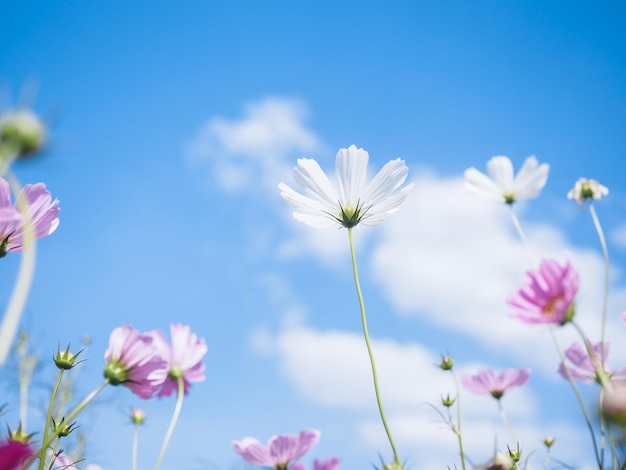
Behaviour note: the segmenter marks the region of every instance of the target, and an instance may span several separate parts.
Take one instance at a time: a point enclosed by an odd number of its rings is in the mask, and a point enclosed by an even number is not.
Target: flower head
[[[21,205],[26,205],[27,220],[32,224],[35,240],[54,233],[59,223],[58,214],[60,210],[58,198],[53,201],[43,182],[32,185],[28,184],[24,186],[15,204],[11,206],[11,192],[9,184],[4,178],[0,177],[0,257],[4,257],[8,251],[21,251],[23,247],[24,223],[24,218],[20,210]]]
[[[244,460],[255,465],[271,467],[277,470],[286,470],[290,463],[300,458],[317,444],[320,436],[320,431],[313,429],[304,429],[298,436],[289,434],[287,435],[273,436],[268,442],[268,446],[264,447],[257,439],[250,437],[246,437],[240,441],[232,441],[233,448]]]
[[[170,324],[171,346],[160,329],[147,333],[152,339],[152,345],[167,364],[167,376],[157,396],[169,396],[178,389],[178,378],[183,377],[185,394],[187,393],[191,383],[204,381],[205,377],[203,373],[205,367],[202,360],[208,349],[203,339],[198,339],[196,334],[192,333],[190,327],[179,324]]]
[[[549,170],[549,165],[545,163],[540,165],[535,157],[531,156],[526,159],[518,174],[514,176],[512,161],[507,156],[494,156],[486,163],[489,176],[472,167],[465,171],[465,182],[467,188],[485,196],[510,205],[518,200],[529,199],[537,197],[547,181]]]
[[[554,260],[544,259],[538,270],[527,271],[524,281],[524,286],[506,302],[515,310],[512,315],[527,323],[543,323],[564,324],[572,319],[574,312],[574,301],[579,285],[579,275],[568,260],[565,266],[561,266]]]
[[[22,468],[22,464],[33,454],[33,450],[29,444],[12,440],[7,440],[9,441],[0,442],[0,469],[5,470],[18,470]]]
[[[480,394],[491,394],[494,398],[499,399],[502,397],[505,391],[511,388],[521,386],[528,382],[531,373],[530,369],[525,368],[520,370],[510,369],[505,371],[498,375],[489,369],[482,369],[475,375],[463,374],[461,380],[464,386],[473,393]]]
[[[568,360],[572,363],[567,365],[573,379],[587,383],[600,382],[599,374],[604,373],[609,374],[612,380],[617,380],[621,381],[626,380],[626,368],[621,369],[611,374],[605,369],[603,373],[601,369],[599,372],[597,366],[602,367],[608,355],[610,345],[607,341],[603,349],[601,341],[596,343],[590,343],[590,346],[593,351],[595,358],[595,365],[587,350],[580,343],[575,343],[563,352]],[[565,367],[565,365],[562,361],[558,369],[560,375],[567,380],[568,376]]]
[[[121,384],[127,387],[140,398],[150,398],[162,384],[165,378],[166,370],[166,363],[157,352],[152,344],[152,336],[141,334],[129,325],[124,325],[113,330],[110,336],[109,348],[105,351],[105,366],[104,375],[113,386]]]
[[[583,201],[594,199],[599,201],[604,196],[608,195],[609,189],[592,179],[581,178],[577,180],[573,189],[569,191],[567,195],[568,199],[574,199],[582,207]]]
[[[400,189],[408,174],[408,169],[403,160],[399,159],[388,162],[370,183],[366,183],[369,154],[353,145],[346,149],[339,149],[336,158],[336,190],[315,160],[303,158],[298,160],[294,172],[294,178],[306,194],[300,194],[284,183],[279,184],[281,195],[289,204],[295,207],[293,215],[295,219],[317,228],[332,226],[338,223],[347,228],[351,228],[361,223],[365,225],[375,225],[381,222],[389,215],[396,211],[413,187],[412,183]]]

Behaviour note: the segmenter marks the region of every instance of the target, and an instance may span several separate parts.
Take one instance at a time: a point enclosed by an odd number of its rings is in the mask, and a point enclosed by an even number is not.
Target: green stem
[[[178,384],[178,391],[177,400],[174,412],[163,442],[155,467],[155,470],[158,470],[161,464],[170,439],[172,435],[181,410],[184,396],[184,380],[182,375],[177,378]]]
[[[139,429],[140,425],[139,424],[135,424],[132,447],[132,470],[137,470],[137,463],[138,445]]]
[[[43,442],[46,442],[48,439],[49,431],[51,424],[53,407],[61,381],[63,376],[64,370],[62,369],[59,371],[57,379],[53,389],[47,413],[46,420],[44,426]],[[45,465],[44,458],[40,458],[38,469],[43,470]]]
[[[109,385],[109,380],[106,379],[76,406],[65,419],[65,423],[71,423],[77,416],[97,394],[101,392],[108,383]],[[43,458],[47,449],[57,436],[54,435],[47,438],[49,439],[43,441],[41,447],[28,459],[26,461],[22,467],[22,470],[28,469],[29,467],[36,458]]]
[[[534,260],[530,248],[528,241],[522,228],[518,218],[512,205],[509,205],[510,213],[513,224],[516,229],[519,236],[524,246],[530,265],[533,266],[534,264]]]
[[[456,430],[455,434],[457,435],[459,445],[462,467],[463,470],[466,470],[466,465],[461,429],[461,400],[460,385],[457,376],[451,368],[451,372],[454,379],[457,393],[456,395],[457,417],[457,423]]]
[[[508,420],[503,407],[501,399],[497,399],[498,405],[499,414],[512,441],[517,445],[519,442]]]
[[[559,344],[555,334],[553,325],[549,325],[549,330],[561,361],[564,366],[568,380],[574,392],[577,399],[585,420],[590,433],[595,455],[599,470],[602,470],[603,464],[603,460],[599,452],[593,428],[587,409],[581,394],[580,393],[572,376],[564,354]]]
[[[354,247],[352,227],[351,226],[348,230],[354,278],[360,307],[361,317],[364,335],[372,370],[376,398],[382,422],[392,449],[394,456],[394,464],[401,468],[401,464],[397,450],[388,425],[385,416],[379,390],[377,374],[373,352],[370,341],[368,332],[365,308],[359,280],[355,251]]]
[[[22,312],[26,303],[34,272],[36,255],[36,249],[34,232],[30,218],[27,213],[28,203],[24,198],[19,198],[20,189],[20,185],[16,178],[7,169],[6,174],[6,178],[10,185],[15,197],[18,208],[23,217],[23,241],[22,254],[17,279],[10,299],[0,326],[0,367],[4,365],[16,332]]]
[[[609,259],[608,250],[605,238],[599,219],[597,215],[592,201],[589,201],[589,207],[590,213],[601,244],[604,260],[604,293],[602,315],[601,337],[601,341],[603,349],[602,360],[603,369],[604,368],[605,356],[604,351],[606,322],[608,306],[609,284]]]

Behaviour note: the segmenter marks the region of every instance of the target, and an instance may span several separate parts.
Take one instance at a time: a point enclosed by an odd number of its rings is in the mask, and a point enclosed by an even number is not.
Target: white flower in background
[[[346,149],[339,149],[336,158],[336,189],[314,159],[298,159],[294,172],[294,178],[303,190],[304,194],[299,193],[284,183],[279,184],[281,195],[289,204],[295,207],[293,215],[295,219],[317,228],[327,227],[339,224],[349,229],[360,223],[367,225],[375,225],[381,222],[389,215],[396,211],[414,185],[413,183],[399,189],[407,178],[408,170],[404,161],[398,158],[387,163],[373,179],[366,185],[369,155],[364,149],[358,149],[353,145]]]
[[[527,158],[518,173],[514,176],[513,166],[509,158],[505,156],[494,156],[487,163],[488,176],[472,167],[465,171],[466,188],[485,196],[510,205],[519,200],[536,198],[547,181],[549,169],[549,165],[545,163],[540,165],[535,157],[531,156]]]
[[[577,180],[573,189],[569,191],[567,195],[568,199],[575,199],[578,204],[581,205],[583,201],[591,199],[600,200],[603,196],[607,196],[610,190],[597,181],[592,179],[581,178]]]

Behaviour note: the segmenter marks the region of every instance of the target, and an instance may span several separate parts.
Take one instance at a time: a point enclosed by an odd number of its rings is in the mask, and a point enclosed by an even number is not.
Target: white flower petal
[[[303,158],[304,159],[298,159],[296,168],[294,170],[294,178],[299,185],[303,188],[308,195],[325,202],[331,207],[337,203],[338,197],[328,178],[315,160]]]
[[[466,188],[479,194],[501,202],[506,201],[499,187],[485,174],[472,167],[466,170],[464,175],[465,177],[465,184]]]
[[[514,185],[514,192],[516,199],[529,199],[538,196],[541,190],[545,185],[548,177],[549,169],[549,165],[545,163],[540,165],[535,157],[531,156],[526,159],[522,167],[515,178]]]
[[[368,152],[353,145],[346,149],[340,149],[336,156],[336,174],[339,198],[342,207],[346,207],[355,208],[359,202],[359,196],[362,195],[362,190],[367,177],[367,169],[369,157]]]

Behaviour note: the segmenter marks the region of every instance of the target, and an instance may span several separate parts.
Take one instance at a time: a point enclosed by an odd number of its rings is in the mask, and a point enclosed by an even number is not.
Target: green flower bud
[[[62,418],[58,425],[52,417],[52,428],[54,433],[59,437],[65,437],[70,436],[71,432],[75,430],[77,426],[76,422],[68,424],[65,422],[65,418]]]
[[[65,351],[61,351],[59,345],[57,353],[54,358],[54,362],[57,367],[61,370],[68,370],[73,368],[76,364],[75,362],[82,350],[75,354],[71,353],[69,349],[70,345],[69,344]]]
[[[446,407],[450,407],[454,404],[455,400],[455,398],[450,397],[449,393],[446,397],[442,397],[441,401],[443,406]]]
[[[441,361],[439,365],[440,369],[444,370],[445,371],[452,370],[454,365],[454,361],[452,357],[448,356],[443,356]]]
[[[551,437],[546,437],[543,441],[543,443],[546,448],[551,448],[555,441],[555,438],[550,436]]]
[[[5,148],[11,153],[20,157],[24,157],[32,155],[40,151],[44,144],[46,133],[45,128],[38,116],[29,110],[25,109],[8,111],[0,117],[0,146]]]

